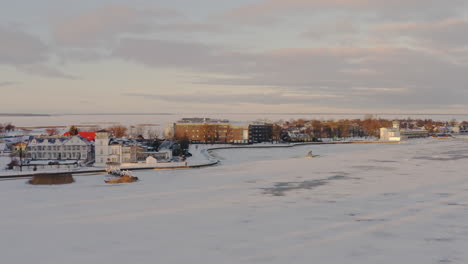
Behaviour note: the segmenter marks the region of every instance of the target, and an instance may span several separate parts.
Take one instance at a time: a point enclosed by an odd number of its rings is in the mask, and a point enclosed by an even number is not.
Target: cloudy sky
[[[0,1],[0,112],[66,113],[143,112],[211,112],[239,112],[410,113],[466,113],[468,109],[468,1],[464,0],[232,0],[121,0],[40,0]]]

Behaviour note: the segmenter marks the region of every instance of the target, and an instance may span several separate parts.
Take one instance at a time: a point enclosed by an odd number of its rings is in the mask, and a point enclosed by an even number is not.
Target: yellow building
[[[244,125],[231,124],[229,121],[225,120],[199,119],[184,119],[174,124],[174,137],[177,139],[187,139],[192,142],[209,143],[248,143],[248,126]]]

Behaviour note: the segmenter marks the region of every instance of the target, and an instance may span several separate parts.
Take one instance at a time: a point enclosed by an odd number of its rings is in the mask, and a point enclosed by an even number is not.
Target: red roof
[[[96,136],[96,133],[94,132],[78,132],[79,135],[89,141],[94,141]],[[71,133],[67,132],[62,135],[64,136],[70,136],[70,134]]]

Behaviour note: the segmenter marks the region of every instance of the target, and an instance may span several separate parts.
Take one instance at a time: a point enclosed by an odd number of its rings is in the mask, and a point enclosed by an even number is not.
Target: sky
[[[235,0],[174,0],[170,1],[154,0],[74,0],[11,1],[0,0],[0,113],[268,113],[467,113],[468,106],[468,0]]]

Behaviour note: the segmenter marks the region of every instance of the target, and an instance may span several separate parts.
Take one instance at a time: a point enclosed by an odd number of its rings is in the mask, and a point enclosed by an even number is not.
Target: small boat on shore
[[[312,151],[309,151],[305,156],[305,158],[313,158],[319,156],[317,155],[313,155]]]
[[[123,171],[119,169],[113,168],[111,168],[106,170],[106,172],[108,175],[105,180],[105,183],[112,184],[124,183],[128,183],[135,182],[139,180],[138,177],[134,176],[131,171],[125,170]]]

